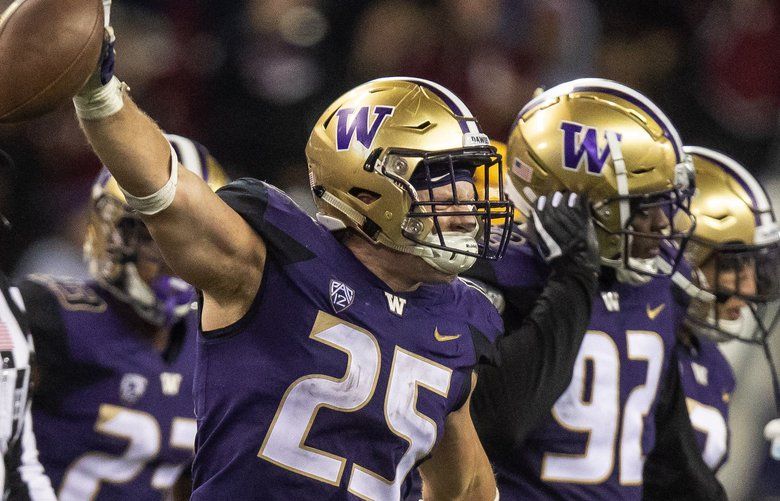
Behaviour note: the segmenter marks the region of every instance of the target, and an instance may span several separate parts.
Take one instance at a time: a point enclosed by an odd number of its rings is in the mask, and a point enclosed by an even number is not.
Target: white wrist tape
[[[178,179],[178,156],[171,145],[171,172],[170,177],[166,184],[156,192],[148,196],[138,197],[132,195],[119,186],[124,195],[129,206],[136,211],[145,215],[154,215],[168,208],[174,200]]]
[[[113,115],[122,109],[124,105],[123,93],[130,88],[115,76],[105,85],[94,89],[84,91],[73,98],[77,116],[82,119],[87,120],[98,120]]]

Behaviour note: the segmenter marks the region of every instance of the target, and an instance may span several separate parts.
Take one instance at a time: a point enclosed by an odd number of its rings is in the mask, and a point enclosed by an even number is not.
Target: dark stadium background
[[[682,1],[568,0],[329,0],[245,0],[237,2],[194,0],[115,0],[112,19],[118,36],[118,75],[130,85],[135,99],[166,131],[189,136],[206,145],[233,177],[249,175],[274,182],[308,203],[304,148],[311,126],[329,102],[354,85],[373,77],[402,74],[433,79],[449,87],[463,98],[491,136],[504,140],[516,112],[536,88],[583,76],[609,77],[634,87],[656,101],[678,127],[685,143],[717,148],[740,160],[764,182],[775,199],[780,190],[780,3],[776,0],[692,0]],[[80,252],[89,187],[100,166],[78,130],[71,106],[65,102],[58,112],[22,125],[0,126],[0,146],[16,160],[16,169],[0,165],[0,210],[14,225],[0,247],[0,267],[15,276],[38,270],[63,275],[84,275]],[[780,464],[765,461],[767,446],[759,437],[764,423],[772,417],[768,372],[758,350],[730,345],[725,349],[739,378],[732,416],[732,459],[720,475],[734,499],[780,493]],[[11,2],[0,0],[2,9]]]

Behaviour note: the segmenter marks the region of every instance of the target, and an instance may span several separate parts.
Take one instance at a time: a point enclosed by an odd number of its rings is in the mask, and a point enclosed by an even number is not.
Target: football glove
[[[554,267],[560,264],[573,264],[588,273],[599,274],[600,260],[595,230],[590,213],[590,204],[587,197],[572,193],[555,192],[551,197],[539,196],[532,212],[529,228],[532,241],[543,258]]]

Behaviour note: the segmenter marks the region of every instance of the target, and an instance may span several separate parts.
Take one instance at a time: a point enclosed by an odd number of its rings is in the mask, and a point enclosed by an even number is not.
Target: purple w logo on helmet
[[[584,159],[587,163],[587,172],[596,175],[601,175],[606,160],[611,154],[608,143],[603,150],[599,149],[598,142],[597,129],[579,124],[571,122],[562,121],[560,129],[563,131],[563,167],[572,170],[578,170]],[[617,133],[617,139],[621,140],[621,135]]]
[[[354,136],[366,149],[370,147],[380,127],[386,118],[392,115],[395,108],[391,106],[375,106],[373,112],[375,116],[373,123],[369,125],[369,106],[357,108],[357,112],[354,108],[344,108],[337,111],[337,151],[343,151],[349,149]],[[350,118],[354,113],[354,117],[350,123]]]

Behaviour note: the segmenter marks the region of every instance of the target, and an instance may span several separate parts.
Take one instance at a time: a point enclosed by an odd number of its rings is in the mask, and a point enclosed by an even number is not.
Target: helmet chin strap
[[[739,319],[733,320],[717,319],[713,311],[711,310],[707,318],[708,322],[715,324],[716,321],[718,328],[732,336],[739,336],[743,331],[746,323],[741,315]]]
[[[134,310],[142,319],[156,326],[170,326],[189,313],[191,300],[181,300],[187,293],[188,285],[180,279],[173,277],[161,276],[168,285],[167,290],[158,292],[141,278],[135,263],[129,262],[124,265],[124,276],[125,284],[124,291],[115,286],[108,287],[110,291],[119,299],[131,305]]]
[[[642,285],[650,282],[653,278],[653,274],[657,273],[658,269],[658,264],[659,258],[655,257],[651,258],[630,258],[628,260],[629,267],[621,266],[616,269],[616,277],[619,282],[634,285]]]
[[[449,275],[458,274],[466,271],[471,268],[476,261],[476,257],[424,246],[424,247],[426,254],[421,256],[424,261],[435,269]],[[443,236],[445,241],[449,247],[463,251],[474,253],[478,253],[478,245],[476,240],[473,235],[459,232],[443,232]],[[438,243],[438,238],[431,234],[426,239],[427,242],[434,243]]]
[[[629,192],[628,175],[622,153],[621,142],[616,132],[607,130],[605,134],[610,151],[615,175],[617,192],[620,197],[619,204],[620,226],[625,229],[631,216],[630,204],[628,198]],[[636,258],[628,257],[629,267],[625,266],[623,259],[615,260],[603,260],[606,265],[616,268],[616,277],[618,281],[633,285],[642,285],[650,282],[658,269],[657,258]],[[622,249],[623,257],[630,251],[633,238],[629,236]]]
[[[152,289],[140,276],[135,263],[130,262],[125,264],[124,268],[126,289],[129,302],[136,312],[145,320],[155,325],[162,325],[165,323],[160,312],[156,308],[157,299]]]
[[[404,246],[397,245],[380,237],[380,243],[385,246],[394,250],[419,257],[436,270],[449,275],[457,274],[467,271],[476,261],[476,257],[436,248],[423,244]],[[449,247],[466,252],[477,253],[479,249],[475,237],[479,229],[475,229],[472,233],[454,232],[442,232],[445,242]],[[438,245],[440,241],[434,234],[430,234],[425,238],[425,242]]]
[[[144,307],[152,307],[154,304],[156,299],[152,290],[140,276],[135,263],[130,262],[125,264],[125,275],[128,295]]]

